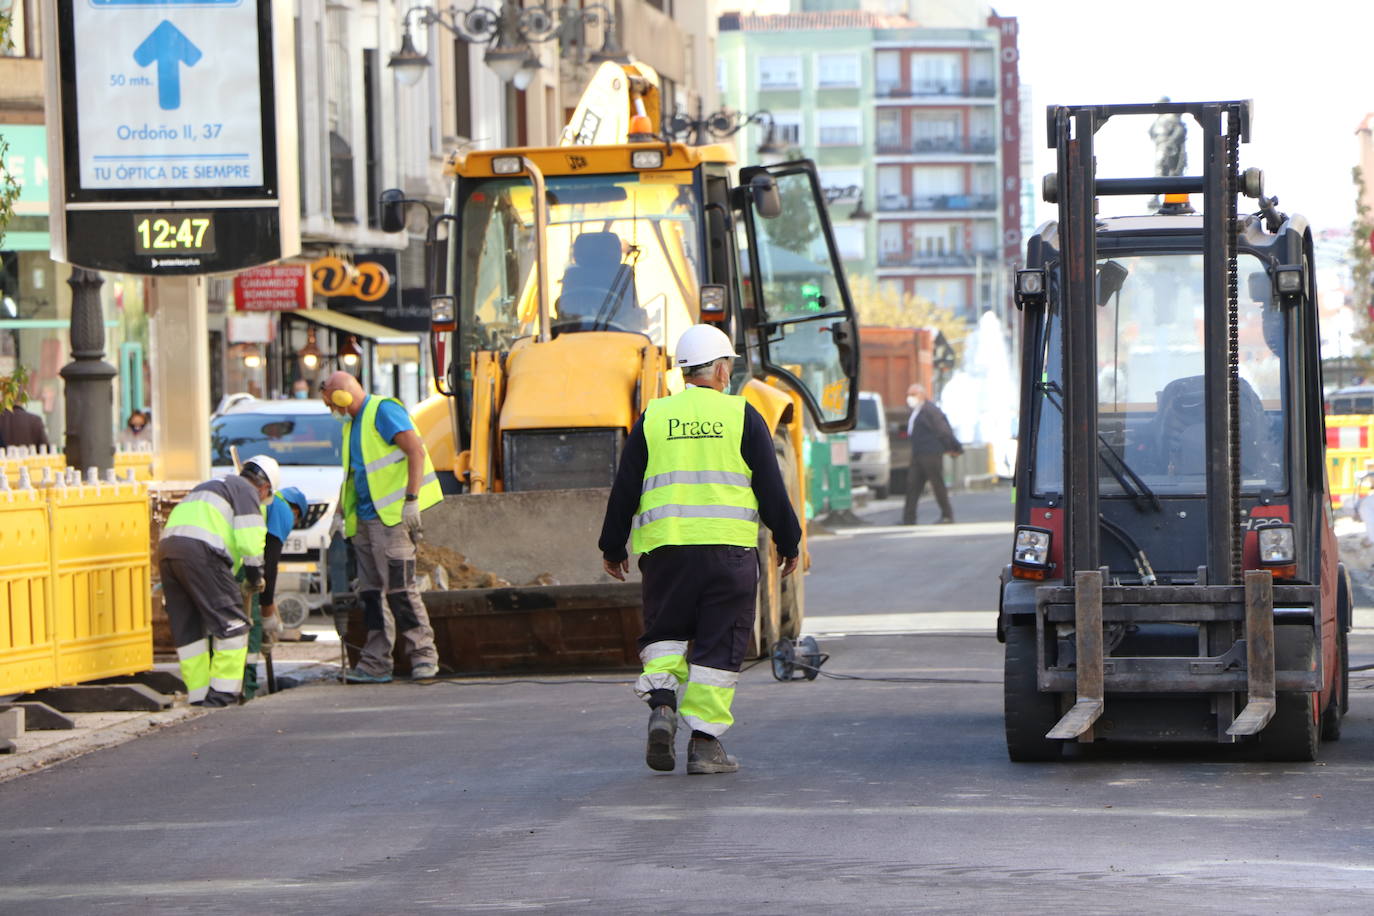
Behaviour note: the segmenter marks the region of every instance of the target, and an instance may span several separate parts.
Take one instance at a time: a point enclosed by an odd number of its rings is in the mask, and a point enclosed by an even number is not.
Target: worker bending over
[[[422,534],[421,511],[443,500],[442,492],[428,455],[408,413],[398,400],[366,395],[357,379],[348,372],[338,371],[325,382],[320,391],[331,412],[344,423],[342,458],[344,473],[340,503],[345,533],[355,550],[367,637],[356,665],[345,674],[349,683],[386,683],[392,681],[394,633],[398,630],[407,643],[412,678],[434,677],[438,670],[433,631],[415,580],[416,545]]]
[[[260,683],[257,676],[257,665],[261,658],[263,644],[270,648],[284,628],[275,607],[275,591],[281,554],[290,532],[308,516],[308,502],[302,492],[294,487],[286,487],[276,493],[265,509],[266,535],[263,572],[264,588],[260,595],[256,594],[252,596],[252,626],[249,637],[243,691],[244,699],[251,699],[256,695]]]
[[[167,615],[178,655],[181,673],[191,705],[221,707],[237,703],[241,692],[251,623],[236,575],[243,570],[245,591],[260,592],[264,586],[263,569],[266,531],[262,506],[271,499],[280,475],[276,461],[260,455],[246,461],[238,475],[207,481],[194,488],[173,510],[164,526],[159,545],[159,569]]]
[[[606,572],[623,581],[628,570],[627,537],[641,557],[644,633],[639,642],[643,670],[634,690],[651,707],[645,763],[655,770],[672,771],[676,763],[675,739],[679,712],[691,729],[687,767],[688,774],[732,773],[739,769],[737,759],[726,754],[718,738],[732,725],[731,706],[738,675],[752,636],[759,569],[758,542],[760,518],[771,530],[784,577],[796,569],[801,533],[777,463],[771,432],[760,414],[741,397],[726,394],[735,353],[727,336],[712,325],[696,325],[681,335],[674,353],[688,387],[676,395],[651,401],[626,442],[609,501],[599,543]]]

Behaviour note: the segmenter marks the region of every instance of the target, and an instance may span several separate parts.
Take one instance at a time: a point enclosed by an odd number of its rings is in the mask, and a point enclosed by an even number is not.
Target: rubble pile
[[[423,590],[437,590],[483,588],[502,588],[511,587],[512,583],[496,574],[479,568],[469,563],[464,555],[445,547],[422,542],[417,547],[416,572]],[[548,572],[535,577],[528,585],[537,586],[559,585],[559,581]]]

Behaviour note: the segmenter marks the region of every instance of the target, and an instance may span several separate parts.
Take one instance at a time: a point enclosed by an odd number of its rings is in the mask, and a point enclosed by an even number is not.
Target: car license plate
[[[305,552],[304,539],[299,536],[290,536],[287,540],[284,546],[284,552],[290,554],[296,554]]]

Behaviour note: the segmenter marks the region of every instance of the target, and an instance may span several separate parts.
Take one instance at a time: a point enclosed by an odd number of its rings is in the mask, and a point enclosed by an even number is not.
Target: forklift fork
[[[1246,611],[1245,631],[1248,674],[1248,696],[1246,705],[1227,730],[1227,734],[1233,736],[1257,735],[1275,715],[1276,699],[1273,592],[1272,574],[1266,570],[1246,571],[1244,579]]]
[[[1092,726],[1104,711],[1104,649],[1102,619],[1104,573],[1100,570],[1076,572],[1074,592],[1075,616],[1075,643],[1076,703],[1045,736],[1049,739],[1078,739],[1083,742],[1093,741]]]

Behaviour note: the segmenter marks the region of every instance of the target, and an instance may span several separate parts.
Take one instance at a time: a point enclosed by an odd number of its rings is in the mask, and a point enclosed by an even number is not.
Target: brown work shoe
[[[668,772],[674,770],[676,761],[675,752],[675,738],[677,727],[677,712],[672,707],[665,705],[653,709],[649,720],[645,760],[647,765],[653,770]]]
[[[688,775],[717,774],[734,773],[740,768],[737,758],[727,755],[718,739],[699,738],[694,736],[689,740],[687,771]]]

